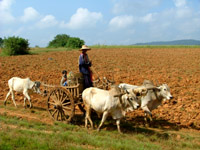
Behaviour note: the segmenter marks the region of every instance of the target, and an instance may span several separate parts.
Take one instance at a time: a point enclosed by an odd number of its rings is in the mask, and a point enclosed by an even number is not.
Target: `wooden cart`
[[[81,74],[77,74],[70,80],[74,80],[67,86],[55,86],[44,84],[43,85],[51,89],[52,90],[48,91],[47,105],[47,109],[49,113],[53,120],[60,121],[65,121],[70,122],[74,116],[75,114],[75,108],[77,108],[77,107],[83,112],[85,112],[82,98],[83,86],[83,78]],[[107,78],[103,78],[102,80],[98,79],[94,85],[96,87],[103,88],[101,89],[106,89],[113,83],[109,83],[108,80],[104,80]]]

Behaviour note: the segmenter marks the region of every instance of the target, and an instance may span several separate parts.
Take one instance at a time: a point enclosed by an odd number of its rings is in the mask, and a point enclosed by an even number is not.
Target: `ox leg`
[[[11,93],[11,91],[9,91],[6,96],[5,100],[4,101],[4,105],[6,105],[7,100]]]
[[[151,122],[153,122],[152,115],[153,114],[149,114],[150,123]]]
[[[98,131],[100,131],[100,129],[108,116],[108,112],[106,110],[103,114],[101,122],[97,130]]]
[[[121,133],[120,124],[120,119],[117,119],[116,121],[118,132]]]
[[[146,124],[148,124],[148,122],[147,117],[148,119],[147,115],[152,116],[152,114],[147,106],[143,106],[142,109],[144,110],[145,114],[144,121],[145,119]],[[152,120],[152,118],[150,116],[151,119],[149,120]]]
[[[149,117],[151,123],[153,121],[152,117],[152,113],[147,111],[145,111],[145,120],[146,122]]]
[[[86,108],[86,112],[85,123],[85,128],[87,128],[88,122],[87,124],[88,119],[91,125],[92,130],[93,128],[93,123],[91,119],[91,109],[90,108]]]
[[[24,108],[26,108],[26,97],[24,95]]]
[[[152,114],[147,112],[145,112],[145,126],[147,127],[152,126],[153,119],[152,118]],[[150,121],[148,123],[148,117]]]
[[[147,124],[147,113],[145,111],[145,115],[144,119]]]
[[[26,98],[27,98],[30,104],[30,106],[28,107],[32,108],[31,100],[30,96],[29,96],[27,91],[24,91],[23,93],[25,97]]]
[[[12,99],[15,106],[16,108],[17,106],[15,100],[15,96],[13,91],[11,89]]]

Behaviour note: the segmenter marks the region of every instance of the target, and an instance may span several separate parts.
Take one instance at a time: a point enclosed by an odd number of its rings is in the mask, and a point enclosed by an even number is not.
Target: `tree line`
[[[29,54],[29,44],[28,40],[20,37],[12,36],[13,37],[3,38],[5,39],[0,38],[0,46],[2,49],[2,53],[5,55],[11,56],[12,55],[18,55]],[[81,39],[77,37],[70,37],[69,35],[65,34],[59,34],[55,36],[53,40],[49,42],[47,47],[50,48],[56,48],[63,47],[75,49],[77,48],[81,48],[81,46],[85,44],[84,40]]]

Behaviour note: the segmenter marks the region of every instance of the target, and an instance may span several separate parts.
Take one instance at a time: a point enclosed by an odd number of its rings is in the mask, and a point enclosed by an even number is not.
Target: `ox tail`
[[[13,91],[14,89],[13,84],[14,86],[14,78],[11,78],[8,82],[9,89]]]

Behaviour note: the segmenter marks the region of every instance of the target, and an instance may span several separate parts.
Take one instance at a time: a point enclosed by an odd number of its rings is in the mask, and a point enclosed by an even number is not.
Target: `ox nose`
[[[135,104],[134,107],[136,109],[138,109],[140,107],[139,104]]]
[[[171,96],[170,95],[170,99],[173,99],[175,97]]]

